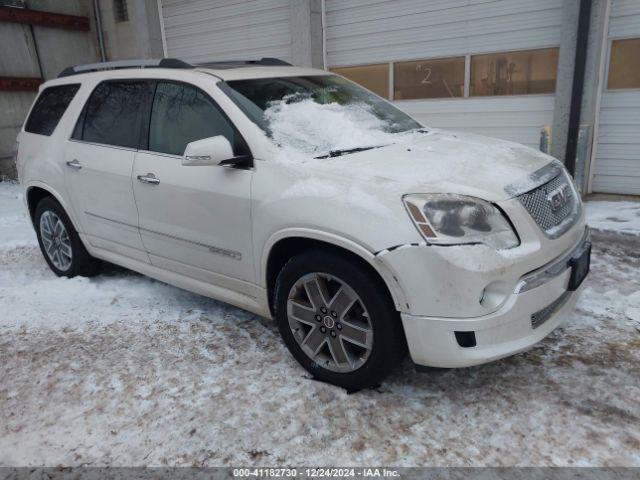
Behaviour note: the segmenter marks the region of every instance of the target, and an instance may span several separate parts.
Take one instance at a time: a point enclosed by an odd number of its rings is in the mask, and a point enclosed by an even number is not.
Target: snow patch
[[[640,290],[635,292],[627,297],[626,302],[625,315],[631,320],[635,322],[640,329]]]
[[[37,239],[29,218],[23,199],[22,187],[16,182],[0,182],[0,244],[4,247],[14,247],[37,244]]]
[[[640,235],[640,202],[624,201],[588,201],[586,204],[586,215],[587,223],[593,228],[600,230],[607,230]]]

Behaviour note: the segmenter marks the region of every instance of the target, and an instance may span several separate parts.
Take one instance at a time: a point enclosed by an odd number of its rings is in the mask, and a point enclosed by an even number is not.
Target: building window
[[[12,7],[17,8],[27,8],[25,0],[0,0],[0,6]]]
[[[330,71],[343,76],[364,87],[384,98],[389,98],[389,64],[378,64],[376,65],[369,65],[353,67],[349,67],[331,68]]]
[[[115,18],[115,22],[119,23],[121,22],[125,22],[129,20],[127,5],[127,0],[114,0],[113,3],[114,14]]]
[[[610,62],[608,76],[607,89],[635,89],[640,88],[640,64],[638,61],[640,58],[640,38],[633,39],[613,40],[611,47]]]
[[[476,96],[520,95],[529,94],[547,94],[555,92],[559,48],[554,48],[480,55],[472,55],[471,60],[471,72],[470,95]]]
[[[464,97],[465,65],[465,57],[394,63],[394,100],[441,98]]]

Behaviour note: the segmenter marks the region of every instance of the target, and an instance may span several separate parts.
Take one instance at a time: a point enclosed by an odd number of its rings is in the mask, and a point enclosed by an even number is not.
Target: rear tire
[[[286,263],[277,277],[274,297],[275,317],[284,342],[297,361],[317,379],[352,390],[377,386],[402,360],[406,353],[406,343],[399,316],[383,282],[355,260],[335,252],[315,250],[295,256]]]
[[[97,274],[100,266],[100,261],[91,256],[84,246],[67,214],[59,203],[51,197],[45,197],[37,204],[34,216],[34,225],[41,251],[48,265],[56,275],[70,278],[78,275],[89,277]]]

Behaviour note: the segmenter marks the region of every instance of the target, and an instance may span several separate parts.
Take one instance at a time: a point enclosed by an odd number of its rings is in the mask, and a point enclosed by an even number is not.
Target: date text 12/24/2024
[[[389,478],[399,477],[399,472],[393,469],[381,468],[303,468],[299,469],[295,468],[237,468],[233,470],[233,476],[238,478],[247,477],[282,478],[286,477],[295,478]]]

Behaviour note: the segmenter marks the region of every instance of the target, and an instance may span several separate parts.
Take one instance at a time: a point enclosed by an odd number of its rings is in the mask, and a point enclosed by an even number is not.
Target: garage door
[[[640,195],[640,10],[640,0],[613,0],[609,22],[607,72],[603,86],[594,163],[592,169],[592,189],[596,192]]]
[[[167,56],[195,63],[222,60],[255,59],[263,57],[276,57],[290,62],[292,56],[290,18],[290,0],[162,0],[161,3],[167,49]]]
[[[327,63],[330,68],[397,102],[398,106],[428,125],[494,136],[538,147],[542,127],[552,124],[561,29],[562,2],[555,0],[395,0],[326,0],[327,48]]]

